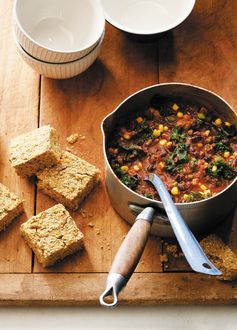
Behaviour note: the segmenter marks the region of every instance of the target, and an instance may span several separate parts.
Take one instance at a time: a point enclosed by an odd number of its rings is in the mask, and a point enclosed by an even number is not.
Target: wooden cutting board
[[[163,34],[153,43],[138,43],[109,25],[106,26],[106,35],[101,54],[95,64],[86,72],[80,76],[69,80],[59,81],[41,77],[27,66],[16,53],[11,33],[11,19],[12,1],[0,1],[0,181],[25,199],[25,213],[0,234],[0,305],[73,305],[98,304],[98,298],[104,287],[104,283],[113,258],[122,240],[129,229],[129,225],[116,214],[110,205],[104,182],[91,194],[78,212],[72,215],[85,235],[85,248],[83,252],[67,258],[56,266],[46,269],[42,268],[19,234],[19,225],[33,215],[55,204],[52,200],[38,192],[34,181],[18,177],[9,165],[8,145],[11,138],[32,129],[49,123],[59,131],[61,146],[103,169],[102,140],[100,125],[102,119],[118,105],[125,97],[142,88],[160,82],[186,82],[208,88],[224,97],[233,107],[237,106],[236,88],[237,84],[237,2],[233,0],[225,0],[211,1],[197,0],[194,11],[187,20],[173,31]],[[167,251],[167,241],[151,237],[136,272],[121,295],[121,303],[131,304],[222,303],[237,303],[237,286],[235,282],[225,283],[214,278],[192,273],[181,256],[175,257]],[[237,217],[232,215],[219,231],[237,253]],[[73,146],[67,144],[66,137],[72,133],[80,133],[79,141]],[[168,253],[168,261],[161,263],[160,256]]]

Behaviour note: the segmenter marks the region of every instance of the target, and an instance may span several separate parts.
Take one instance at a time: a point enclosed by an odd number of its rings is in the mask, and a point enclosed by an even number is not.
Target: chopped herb
[[[192,191],[188,196],[186,200],[188,202],[192,202],[202,200],[205,198],[204,194],[200,192],[196,192]]]
[[[166,162],[166,168],[165,168],[167,172],[169,172],[171,174],[179,173],[181,172],[183,168],[183,164],[179,164],[175,163],[172,159],[167,159]]]
[[[191,162],[191,169],[194,171],[196,167],[197,163],[197,159],[196,158],[192,158],[190,164]]]
[[[234,125],[228,126],[225,125],[221,127],[222,130],[225,135],[225,136],[229,137],[233,137],[236,133],[236,129]]]
[[[204,122],[205,121],[199,118],[197,118],[197,127],[199,128]]]
[[[136,174],[132,176],[125,172],[119,168],[115,168],[114,170],[119,179],[127,186],[131,189],[134,190],[136,188],[140,181],[140,177]]]
[[[214,141],[215,143],[220,141],[225,138],[226,138],[226,137],[222,130],[219,129],[215,137]]]
[[[139,126],[136,129],[136,136],[138,136],[138,138],[136,138],[136,141],[138,145],[142,145],[148,138],[152,137],[152,133],[153,131],[152,129],[146,120],[143,120],[143,122],[137,125]]]
[[[175,172],[180,172],[182,168],[182,164],[188,162],[188,152],[189,146],[184,144],[179,144],[176,148],[173,153],[170,154],[170,159],[169,157],[166,161],[166,171],[172,174],[177,173]]]
[[[144,195],[145,197],[150,199],[154,199],[154,198],[153,194],[149,193],[148,193]]]
[[[167,159],[166,162],[166,171],[172,174],[172,172],[173,174],[176,168],[176,166],[173,160],[171,159]]]
[[[225,151],[231,151],[231,148],[222,142],[220,141],[218,142],[216,142],[214,148],[216,151],[224,152]]]
[[[222,177],[227,180],[231,180],[235,178],[237,176],[237,172],[235,171],[234,167],[231,166],[224,161],[222,160],[217,160],[219,161],[212,162],[208,167],[206,170],[206,173],[212,178],[220,178]],[[212,169],[214,168],[215,170]]]
[[[124,160],[127,161],[131,161],[131,157],[134,161],[135,158],[144,156],[146,154],[142,147],[137,145],[132,144],[128,146],[124,145],[121,145],[118,147],[124,151]]]
[[[174,129],[172,131],[170,136],[171,140],[175,141],[176,142],[182,142],[186,141],[187,135],[184,133],[182,128],[180,127],[174,127]]]
[[[185,144],[179,144],[175,150],[172,155],[172,158],[176,161],[176,164],[179,164],[188,162],[188,154],[189,146]],[[176,160],[176,158],[178,158],[177,161]]]

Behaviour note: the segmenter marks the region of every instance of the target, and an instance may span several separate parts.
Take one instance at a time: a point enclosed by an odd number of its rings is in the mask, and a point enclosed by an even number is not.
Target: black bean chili
[[[164,182],[169,190],[175,202],[191,202],[201,200],[213,196],[228,186],[237,175],[237,135],[235,125],[215,115],[215,113],[204,106],[193,104],[183,99],[171,99],[155,95],[149,107],[144,113],[133,115],[119,123],[112,135],[107,151],[109,161],[115,173],[123,183],[136,192],[151,199],[160,199],[153,187],[144,180],[148,173],[156,173]]]

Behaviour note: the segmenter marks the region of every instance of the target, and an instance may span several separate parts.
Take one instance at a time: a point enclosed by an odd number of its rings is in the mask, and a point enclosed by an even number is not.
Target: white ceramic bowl
[[[22,58],[30,67],[43,76],[55,79],[64,79],[73,77],[79,75],[90,67],[99,55],[104,37],[104,33],[102,36],[98,44],[90,53],[79,59],[71,62],[63,63],[54,63],[44,62],[37,59],[33,57],[24,50],[17,40],[17,39],[14,33],[14,39],[18,52]]]
[[[59,63],[69,62],[80,58],[84,56],[94,49],[103,33],[105,25],[105,20],[103,10],[98,0],[15,0],[13,12],[13,19],[14,31],[20,44],[29,54],[36,58],[46,62]]]
[[[118,0],[100,0],[105,13],[106,20],[119,29],[129,33],[140,35],[153,35],[167,31],[175,27],[185,20],[191,12],[195,4],[195,0]]]

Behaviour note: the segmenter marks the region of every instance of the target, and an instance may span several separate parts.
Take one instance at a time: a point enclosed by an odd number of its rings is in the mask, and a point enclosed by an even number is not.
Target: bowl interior
[[[13,37],[17,48],[19,53],[26,59],[32,63],[36,64],[34,65],[39,65],[50,68],[55,67],[61,68],[65,67],[65,68],[73,65],[76,63],[78,64],[83,62],[84,61],[88,61],[90,57],[94,55],[100,48],[102,44],[104,37],[104,32],[102,35],[97,45],[87,54],[79,59],[68,62],[58,63],[46,62],[41,60],[34,57],[26,51],[18,41],[16,36],[13,32]]]
[[[177,1],[171,0],[122,0],[100,0],[104,10],[108,21],[115,26],[125,31],[136,34],[153,34],[166,31],[180,24],[191,12],[195,2],[195,0],[181,0]]]
[[[65,52],[71,52],[85,49],[94,44],[100,37],[103,32],[104,26],[104,17],[102,8],[97,1],[91,0],[17,0],[15,8],[15,17],[18,24],[28,37],[37,44],[51,50]]]

